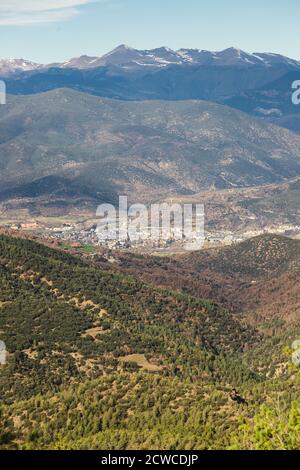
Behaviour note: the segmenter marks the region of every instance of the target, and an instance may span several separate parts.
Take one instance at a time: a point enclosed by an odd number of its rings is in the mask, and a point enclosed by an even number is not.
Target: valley
[[[203,101],[158,102],[124,102],[100,98],[65,89],[29,96],[9,97],[7,106],[0,108],[0,161],[1,165],[0,184],[0,223],[2,227],[27,230],[38,236],[76,243],[98,244],[93,230],[97,222],[96,214],[97,206],[102,203],[116,204],[120,195],[128,196],[130,203],[196,203],[205,205],[205,240],[214,246],[240,241],[265,232],[276,233],[295,237],[299,237],[299,204],[300,136],[281,128],[260,122],[228,107]],[[170,247],[176,251],[182,250],[182,246]],[[156,248],[147,244],[146,250]]]
[[[174,196],[160,200],[159,204],[203,204],[205,209],[205,233],[204,248],[210,248],[230,245],[266,233],[283,235],[294,238],[300,238],[300,222],[299,204],[300,200],[299,179],[297,178],[283,183],[237,189],[219,190],[208,190],[189,196]],[[54,243],[80,245],[93,245],[96,250],[99,245],[99,240],[96,231],[99,220],[96,216],[97,202],[76,206],[74,199],[70,200],[68,205],[64,199],[64,205],[60,206],[55,203],[49,207],[50,194],[44,197],[39,195],[30,198],[22,197],[7,200],[0,203],[0,227],[4,230],[12,230],[19,234],[25,232],[32,236],[47,239]],[[158,243],[149,241],[127,242],[121,246],[119,241],[102,243],[103,247],[141,253],[173,253],[184,252],[184,243],[169,239],[162,240]]]
[[[7,103],[0,107],[0,450],[274,450],[300,450],[300,378],[297,347],[300,336],[300,142],[299,109],[291,100],[291,83],[300,77],[300,62],[276,53],[249,53],[232,47],[219,51],[159,48],[140,50],[123,45],[102,56],[86,55],[47,65],[23,59],[0,59],[0,78],[7,86]],[[120,196],[127,196],[129,204],[158,205],[204,205],[204,242],[202,248],[187,250],[188,236],[176,240],[175,214],[171,215],[172,228],[163,228],[158,239],[145,239],[144,234],[160,228],[161,214],[142,229],[136,241],[127,234],[127,221],[119,229],[128,235],[120,241],[116,236],[99,242],[97,207],[103,203],[118,207]],[[118,213],[115,219],[124,221],[124,214]]]

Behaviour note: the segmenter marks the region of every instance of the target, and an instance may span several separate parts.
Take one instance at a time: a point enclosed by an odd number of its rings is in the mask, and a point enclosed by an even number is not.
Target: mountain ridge
[[[95,193],[126,194],[148,203],[155,193],[155,199],[174,194],[192,194],[204,189],[214,187],[218,189],[245,187],[283,181],[299,175],[300,137],[285,130],[257,121],[245,114],[227,107],[203,101],[166,102],[162,101],[124,102],[100,98],[66,89],[33,96],[9,97],[7,106],[0,108],[1,133],[0,138],[2,172],[0,178],[3,192],[51,175],[66,178]]]
[[[54,68],[73,68],[84,69],[111,66],[124,66],[129,70],[141,67],[162,68],[172,65],[182,65],[187,64],[227,66],[225,65],[250,66],[258,66],[271,67],[277,65],[283,66],[292,69],[300,70],[300,61],[295,60],[280,54],[270,53],[249,53],[237,48],[233,47],[228,48],[221,51],[210,51],[198,49],[185,49],[173,50],[167,47],[162,47],[146,50],[138,50],[122,44],[111,51],[101,56],[93,56],[83,55],[78,57],[74,57],[66,61],[49,64],[40,64],[30,61],[22,59],[0,59],[0,75],[7,77],[15,73]]]
[[[249,54],[233,47],[221,52],[214,52],[183,49],[176,52],[166,48],[160,48],[148,51],[140,51],[122,45],[101,58],[85,56],[76,57],[65,62],[46,65],[34,64],[20,60],[0,61],[0,77],[5,80],[7,93],[16,95],[35,94],[61,88],[68,88],[103,97],[128,101],[161,100],[177,101],[194,99],[217,102],[245,112],[255,117],[291,130],[300,133],[299,108],[292,103],[292,83],[300,77],[300,62],[277,54],[259,53]]]

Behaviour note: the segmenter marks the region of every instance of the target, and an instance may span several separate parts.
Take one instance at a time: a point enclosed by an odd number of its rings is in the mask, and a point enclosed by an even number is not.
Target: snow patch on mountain
[[[300,70],[300,62],[278,54],[272,53],[249,53],[237,48],[231,47],[221,51],[211,51],[196,49],[180,49],[175,51],[167,47],[163,47],[147,50],[138,50],[123,44],[101,57],[83,55],[79,57],[72,58],[66,62],[47,65],[38,64],[22,59],[0,59],[0,76],[5,77],[17,73],[31,71],[38,69],[48,69],[53,67],[65,69],[71,68],[76,69],[90,69],[100,67],[114,67],[128,71],[138,71],[164,68],[174,65],[216,66],[221,67],[231,66],[242,67],[251,67],[255,66],[266,67],[283,67],[292,70]]]

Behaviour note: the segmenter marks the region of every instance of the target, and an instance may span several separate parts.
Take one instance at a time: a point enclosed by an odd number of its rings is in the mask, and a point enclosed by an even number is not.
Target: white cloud
[[[67,20],[79,14],[79,7],[90,3],[94,3],[100,0],[0,0],[0,26],[11,26],[26,25],[44,23],[63,21]]]

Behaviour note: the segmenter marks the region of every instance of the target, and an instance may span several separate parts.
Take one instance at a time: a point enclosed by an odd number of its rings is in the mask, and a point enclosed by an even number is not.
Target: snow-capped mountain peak
[[[21,58],[21,59],[10,58],[8,59],[0,59],[0,76],[5,77],[15,73],[34,70],[40,67],[41,67],[41,65]]]
[[[300,64],[300,62],[298,61],[282,55],[281,54],[271,53],[253,53],[253,56],[260,58],[266,65],[271,66],[279,65],[280,66],[288,66],[294,68],[299,68]]]
[[[222,51],[212,51],[197,49],[180,49],[175,51],[165,46],[153,49],[145,50],[138,50],[123,44],[122,44],[101,57],[84,55],[73,58],[65,62],[47,65],[42,65],[22,59],[7,59],[0,60],[0,77],[6,77],[23,72],[31,72],[38,69],[46,70],[53,67],[64,69],[91,69],[101,67],[109,67],[126,73],[152,71],[174,65],[180,66],[187,65],[201,66],[234,67],[252,67],[256,66],[265,67],[282,67],[291,70],[300,70],[300,62],[278,54],[270,53],[249,53],[234,47],[230,47]]]
[[[125,45],[121,45],[99,59],[97,63],[98,66],[122,66],[128,69],[139,67],[162,67],[172,64],[182,63],[182,60],[176,52],[166,47],[163,47],[151,50],[137,50]]]

